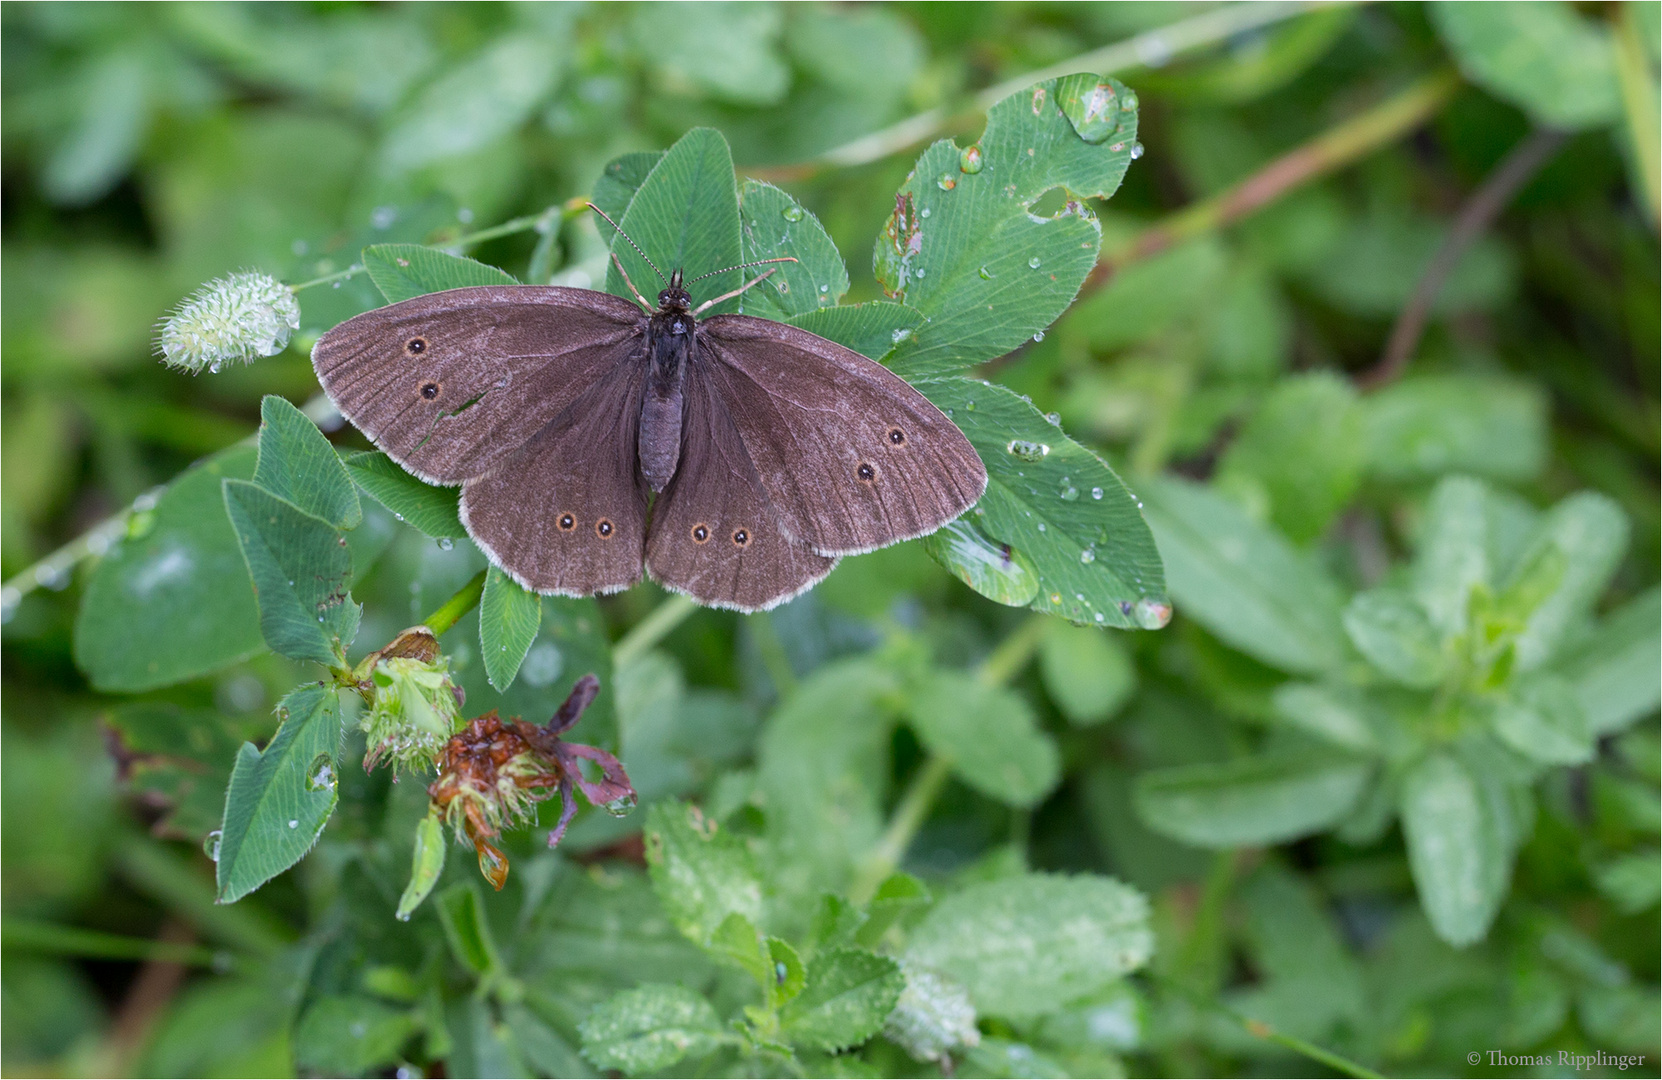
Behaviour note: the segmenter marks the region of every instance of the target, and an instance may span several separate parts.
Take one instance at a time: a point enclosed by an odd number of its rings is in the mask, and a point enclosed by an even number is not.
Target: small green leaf
[[[1063,714],[1074,726],[1086,726],[1107,721],[1122,707],[1135,691],[1137,682],[1135,668],[1118,638],[1103,631],[1072,626],[1058,619],[1046,623],[1039,654],[1040,666],[1046,689]]]
[[[430,893],[443,871],[446,852],[446,841],[442,820],[436,812],[430,811],[417,827],[412,858],[410,878],[394,913],[399,920],[407,920]]]
[[[1618,119],[1622,108],[1613,46],[1606,27],[1577,13],[1572,5],[1554,0],[1521,4],[1454,2],[1435,5],[1427,11],[1465,76],[1497,96],[1527,111],[1539,124],[1572,130],[1602,126]]]
[[[805,986],[780,1013],[785,1036],[793,1043],[832,1053],[864,1042],[880,1031],[906,983],[896,961],[859,949],[839,948],[819,952],[809,966]]]
[[[1267,664],[1298,674],[1315,674],[1341,668],[1347,656],[1340,617],[1341,597],[1337,586],[1315,561],[1292,547],[1283,537],[1255,522],[1232,503],[1198,484],[1167,477],[1146,484],[1147,516],[1157,538],[1173,596],[1179,609],[1230,645]]]
[[[1594,741],[1574,688],[1563,678],[1541,674],[1526,677],[1492,705],[1490,721],[1496,735],[1514,750],[1528,758],[1548,765],[1579,765],[1591,760],[1595,751]]]
[[[808,933],[809,951],[855,944],[855,935],[867,920],[867,916],[858,907],[839,895],[827,892],[822,894]]]
[[[786,319],[790,324],[842,345],[873,360],[881,360],[927,320],[921,313],[905,305],[881,301],[823,308]]]
[[[334,692],[321,683],[300,687],[283,699],[276,710],[283,723],[263,752],[246,742],[240,749],[226,793],[225,811],[217,854],[217,898],[219,903],[232,903],[296,863],[315,843],[336,806],[342,731],[340,704]]]
[[[1596,736],[1611,734],[1656,711],[1662,696],[1662,674],[1655,659],[1662,650],[1658,629],[1662,624],[1662,601],[1655,586],[1606,617],[1586,640],[1561,659],[1554,670],[1572,682],[1591,733]]]
[[[781,257],[794,257],[798,262],[751,267],[743,273],[746,281],[768,270],[774,271],[767,279],[740,296],[740,311],[757,317],[781,320],[836,306],[849,287],[849,278],[838,250],[817,219],[787,193],[767,183],[747,179],[740,193],[743,262],[754,262]]]
[[[383,453],[374,451],[357,453],[343,460],[347,471],[360,489],[380,503],[401,520],[429,536],[444,539],[466,538],[467,534],[459,516],[460,487],[441,487],[428,484],[410,474]]]
[[[1112,879],[1093,875],[1025,874],[973,885],[940,901],[910,934],[905,961],[945,973],[963,985],[982,1012],[1017,1019],[1040,1015],[1095,991],[1148,962],[1154,946],[1147,902],[1140,893]]]
[[[777,1009],[798,996],[806,984],[806,969],[798,953],[788,942],[776,937],[769,937],[765,940],[772,965],[771,978],[767,986],[768,998],[772,1007]]]
[[[1361,480],[1363,457],[1360,410],[1351,383],[1327,371],[1293,376],[1277,383],[1250,417],[1219,463],[1215,484],[1219,490],[1240,495],[1247,505],[1260,504],[1271,522],[1296,543],[1305,544],[1321,536],[1350,499]]]
[[[1060,758],[1053,739],[1039,729],[1030,707],[1020,695],[1001,687],[989,686],[965,672],[933,671],[910,691],[906,706],[906,717],[927,749],[949,761],[957,778],[986,795],[1013,806],[1028,808],[1036,805],[1054,788],[1060,777]]]
[[[981,502],[967,515],[978,528],[1029,560],[1039,575],[1039,589],[1031,608],[1076,622],[1101,626],[1159,628],[1170,616],[1160,555],[1136,500],[1104,462],[1006,387],[955,377],[918,383],[918,388],[960,426],[987,467],[990,482]]]
[[[736,912],[727,916],[703,944],[706,951],[717,960],[736,967],[750,975],[764,991],[770,991],[774,982],[774,969],[766,939],[751,920]]]
[[[493,565],[488,569],[480,604],[480,625],[482,656],[490,684],[500,691],[506,690],[513,682],[524,659],[536,637],[541,621],[541,596],[523,588]]]
[[[310,1005],[294,1030],[295,1063],[318,1075],[359,1076],[398,1061],[402,1047],[416,1031],[416,1020],[410,1012],[393,1008],[372,998],[358,995],[328,995],[318,999]]]
[[[898,872],[891,875],[880,884],[868,906],[867,917],[855,930],[854,943],[869,948],[875,948],[892,927],[928,907],[932,901],[931,893],[922,881],[908,873]]]
[[[1416,765],[1403,780],[1400,812],[1411,868],[1422,906],[1437,934],[1452,945],[1466,945],[1481,939],[1487,931],[1506,892],[1510,871],[1511,854],[1477,781],[1462,763],[1449,754],[1437,753]]]
[[[247,481],[223,480],[224,500],[256,589],[262,634],[273,650],[295,659],[308,659],[335,665],[355,636],[361,609],[347,593],[352,574],[351,554],[339,530]]]
[[[1534,668],[1549,660],[1567,631],[1588,613],[1608,583],[1628,545],[1627,517],[1610,498],[1594,492],[1581,492],[1563,499],[1544,516],[1531,549],[1521,558],[1507,590],[1529,577],[1531,566],[1543,558],[1561,554],[1565,568],[1552,591],[1528,611],[1526,624],[1515,642],[1517,668],[1524,671]]]
[[[497,971],[501,966],[500,955],[492,934],[478,889],[471,881],[450,887],[439,896],[437,903],[446,939],[456,960],[477,974],[484,975]]]
[[[666,275],[683,268],[689,278],[712,274],[693,287],[695,304],[736,289],[743,281],[737,269],[718,274],[713,272],[736,266],[743,261],[738,200],[730,151],[722,134],[710,128],[693,128],[668,150],[641,184],[618,225],[659,267],[655,272],[627,242],[614,239],[612,247],[635,287],[650,297],[659,285],[658,270]],[[626,298],[630,296],[616,265],[608,267],[605,290]],[[737,300],[729,300],[711,309],[712,314],[738,311]],[[601,222],[602,236],[610,235],[610,228]]]
[[[416,244],[380,244],[364,248],[362,257],[370,279],[391,304],[430,293],[463,287],[518,284],[514,278],[499,269],[475,260]]]
[[[618,993],[595,1008],[579,1026],[583,1055],[598,1068],[618,1070],[630,1075],[658,1075],[687,1056],[706,1056],[720,1045],[725,1035],[711,1003],[691,989],[679,985],[649,984]]]
[[[1535,387],[1518,382],[1458,375],[1410,378],[1383,388],[1362,401],[1362,440],[1370,473],[1390,480],[1411,481],[1461,471],[1508,482],[1528,481],[1540,473],[1547,456],[1547,417],[1545,400]]]
[[[1468,625],[1473,589],[1492,583],[1489,550],[1489,495],[1483,483],[1467,477],[1447,477],[1439,483],[1430,496],[1412,571],[1412,591],[1434,627],[1445,635],[1463,633]]]
[[[1110,196],[1118,187],[1136,148],[1137,115],[1127,88],[1107,78],[1113,97],[1113,138],[1089,143],[1075,129],[1056,100],[1057,80],[1046,81],[1002,99],[989,110],[984,134],[974,146],[962,149],[949,139],[936,142],[919,158],[910,177],[897,194],[896,209],[876,243],[873,268],[886,293],[917,308],[932,320],[896,352],[891,365],[907,379],[947,373],[1008,352],[1048,327],[1069,305],[1097,260],[1101,226],[1079,199]],[[1056,187],[1065,189],[1071,199],[1056,217],[1037,217],[1031,212],[1042,196]]]
[[[1449,663],[1442,644],[1419,604],[1408,594],[1398,589],[1383,587],[1356,595],[1344,611],[1343,621],[1351,642],[1380,672],[1401,685],[1423,689],[1435,687],[1442,679]]]
[[[1341,748],[1368,755],[1381,751],[1381,741],[1370,716],[1369,702],[1351,687],[1289,682],[1275,688],[1272,701],[1279,718],[1296,728]]]
[[[1280,843],[1329,828],[1341,820],[1362,795],[1371,772],[1371,766],[1331,754],[1313,755],[1262,755],[1225,762],[1188,765],[1148,771],[1137,777],[1133,799],[1139,817],[1150,829],[1197,846],[1215,848]]]
[[[275,395],[268,395],[262,400],[258,455],[253,483],[339,529],[354,529],[362,522],[362,512],[355,489],[333,447],[311,421],[288,401]]]
[[[517,130],[554,87],[570,48],[563,36],[526,31],[496,36],[488,46],[435,79],[428,80],[389,128],[380,152],[382,171],[393,175],[482,149]]]
[[[135,512],[122,539],[97,563],[87,582],[75,626],[74,656],[96,690],[104,692],[138,692],[189,680],[250,656],[264,649],[258,606],[234,530],[225,513],[221,482],[226,477],[245,479],[253,475],[255,450],[235,446],[178,475],[147,508]]]
[[[694,808],[682,803],[659,803],[650,808],[645,829],[645,847],[653,884],[664,910],[682,933],[697,944],[704,945],[729,915],[738,914],[755,924],[761,913],[761,887],[750,853],[741,840],[719,829]]]
[[[645,179],[664,157],[665,151],[642,151],[624,154],[608,163],[595,183],[590,202],[614,221],[621,221],[629,206]],[[609,228],[603,221],[597,223],[605,235],[609,234]]]

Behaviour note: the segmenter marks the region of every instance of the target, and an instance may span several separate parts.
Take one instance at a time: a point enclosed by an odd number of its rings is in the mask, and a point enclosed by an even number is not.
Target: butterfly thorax
[[[681,286],[681,271],[675,271],[669,286],[658,294],[659,310],[649,318],[644,343],[644,358],[648,366],[643,395],[637,446],[641,472],[653,492],[661,492],[675,473],[680,454],[683,406],[682,384],[686,366],[693,359],[696,321],[691,311],[691,297]]]

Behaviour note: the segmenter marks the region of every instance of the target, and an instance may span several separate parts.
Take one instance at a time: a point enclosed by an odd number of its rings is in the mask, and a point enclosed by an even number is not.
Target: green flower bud
[[[380,659],[369,674],[374,690],[374,702],[359,724],[366,733],[369,749],[365,759],[365,769],[372,768],[384,757],[390,756],[401,770],[426,771],[433,765],[457,727],[459,708],[455,689],[449,677],[447,658],[440,656],[431,661],[405,657]]]

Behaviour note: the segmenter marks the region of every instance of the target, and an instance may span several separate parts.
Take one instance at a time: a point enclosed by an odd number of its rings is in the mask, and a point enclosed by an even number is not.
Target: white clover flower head
[[[448,671],[448,661],[442,656],[431,662],[403,656],[379,660],[370,675],[376,691],[373,706],[363,717],[359,725],[366,734],[369,750],[364,764],[371,769],[383,757],[391,757],[398,767],[414,771],[428,771],[456,729],[460,708]]]
[[[980,1034],[976,1024],[977,1014],[964,988],[955,982],[930,970],[902,961],[902,969],[906,985],[885,1025],[884,1034],[918,1061],[942,1061],[953,1048],[979,1046]]]
[[[206,369],[214,373],[230,362],[247,363],[282,351],[299,325],[299,307],[292,289],[267,274],[245,270],[207,282],[162,321],[155,351],[167,365],[194,373]]]

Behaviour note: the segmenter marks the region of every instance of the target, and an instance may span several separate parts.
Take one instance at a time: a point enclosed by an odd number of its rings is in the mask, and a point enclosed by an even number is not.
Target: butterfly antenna
[[[622,230],[613,219],[597,206],[590,201],[587,206],[610,224],[617,234],[623,236],[629,243],[667,285],[668,279],[638,244]]]
[[[794,257],[781,257],[777,258],[747,262],[719,270],[706,273],[692,279],[687,284],[693,283],[704,279],[731,271],[755,266],[786,262],[794,263],[800,261]]]

